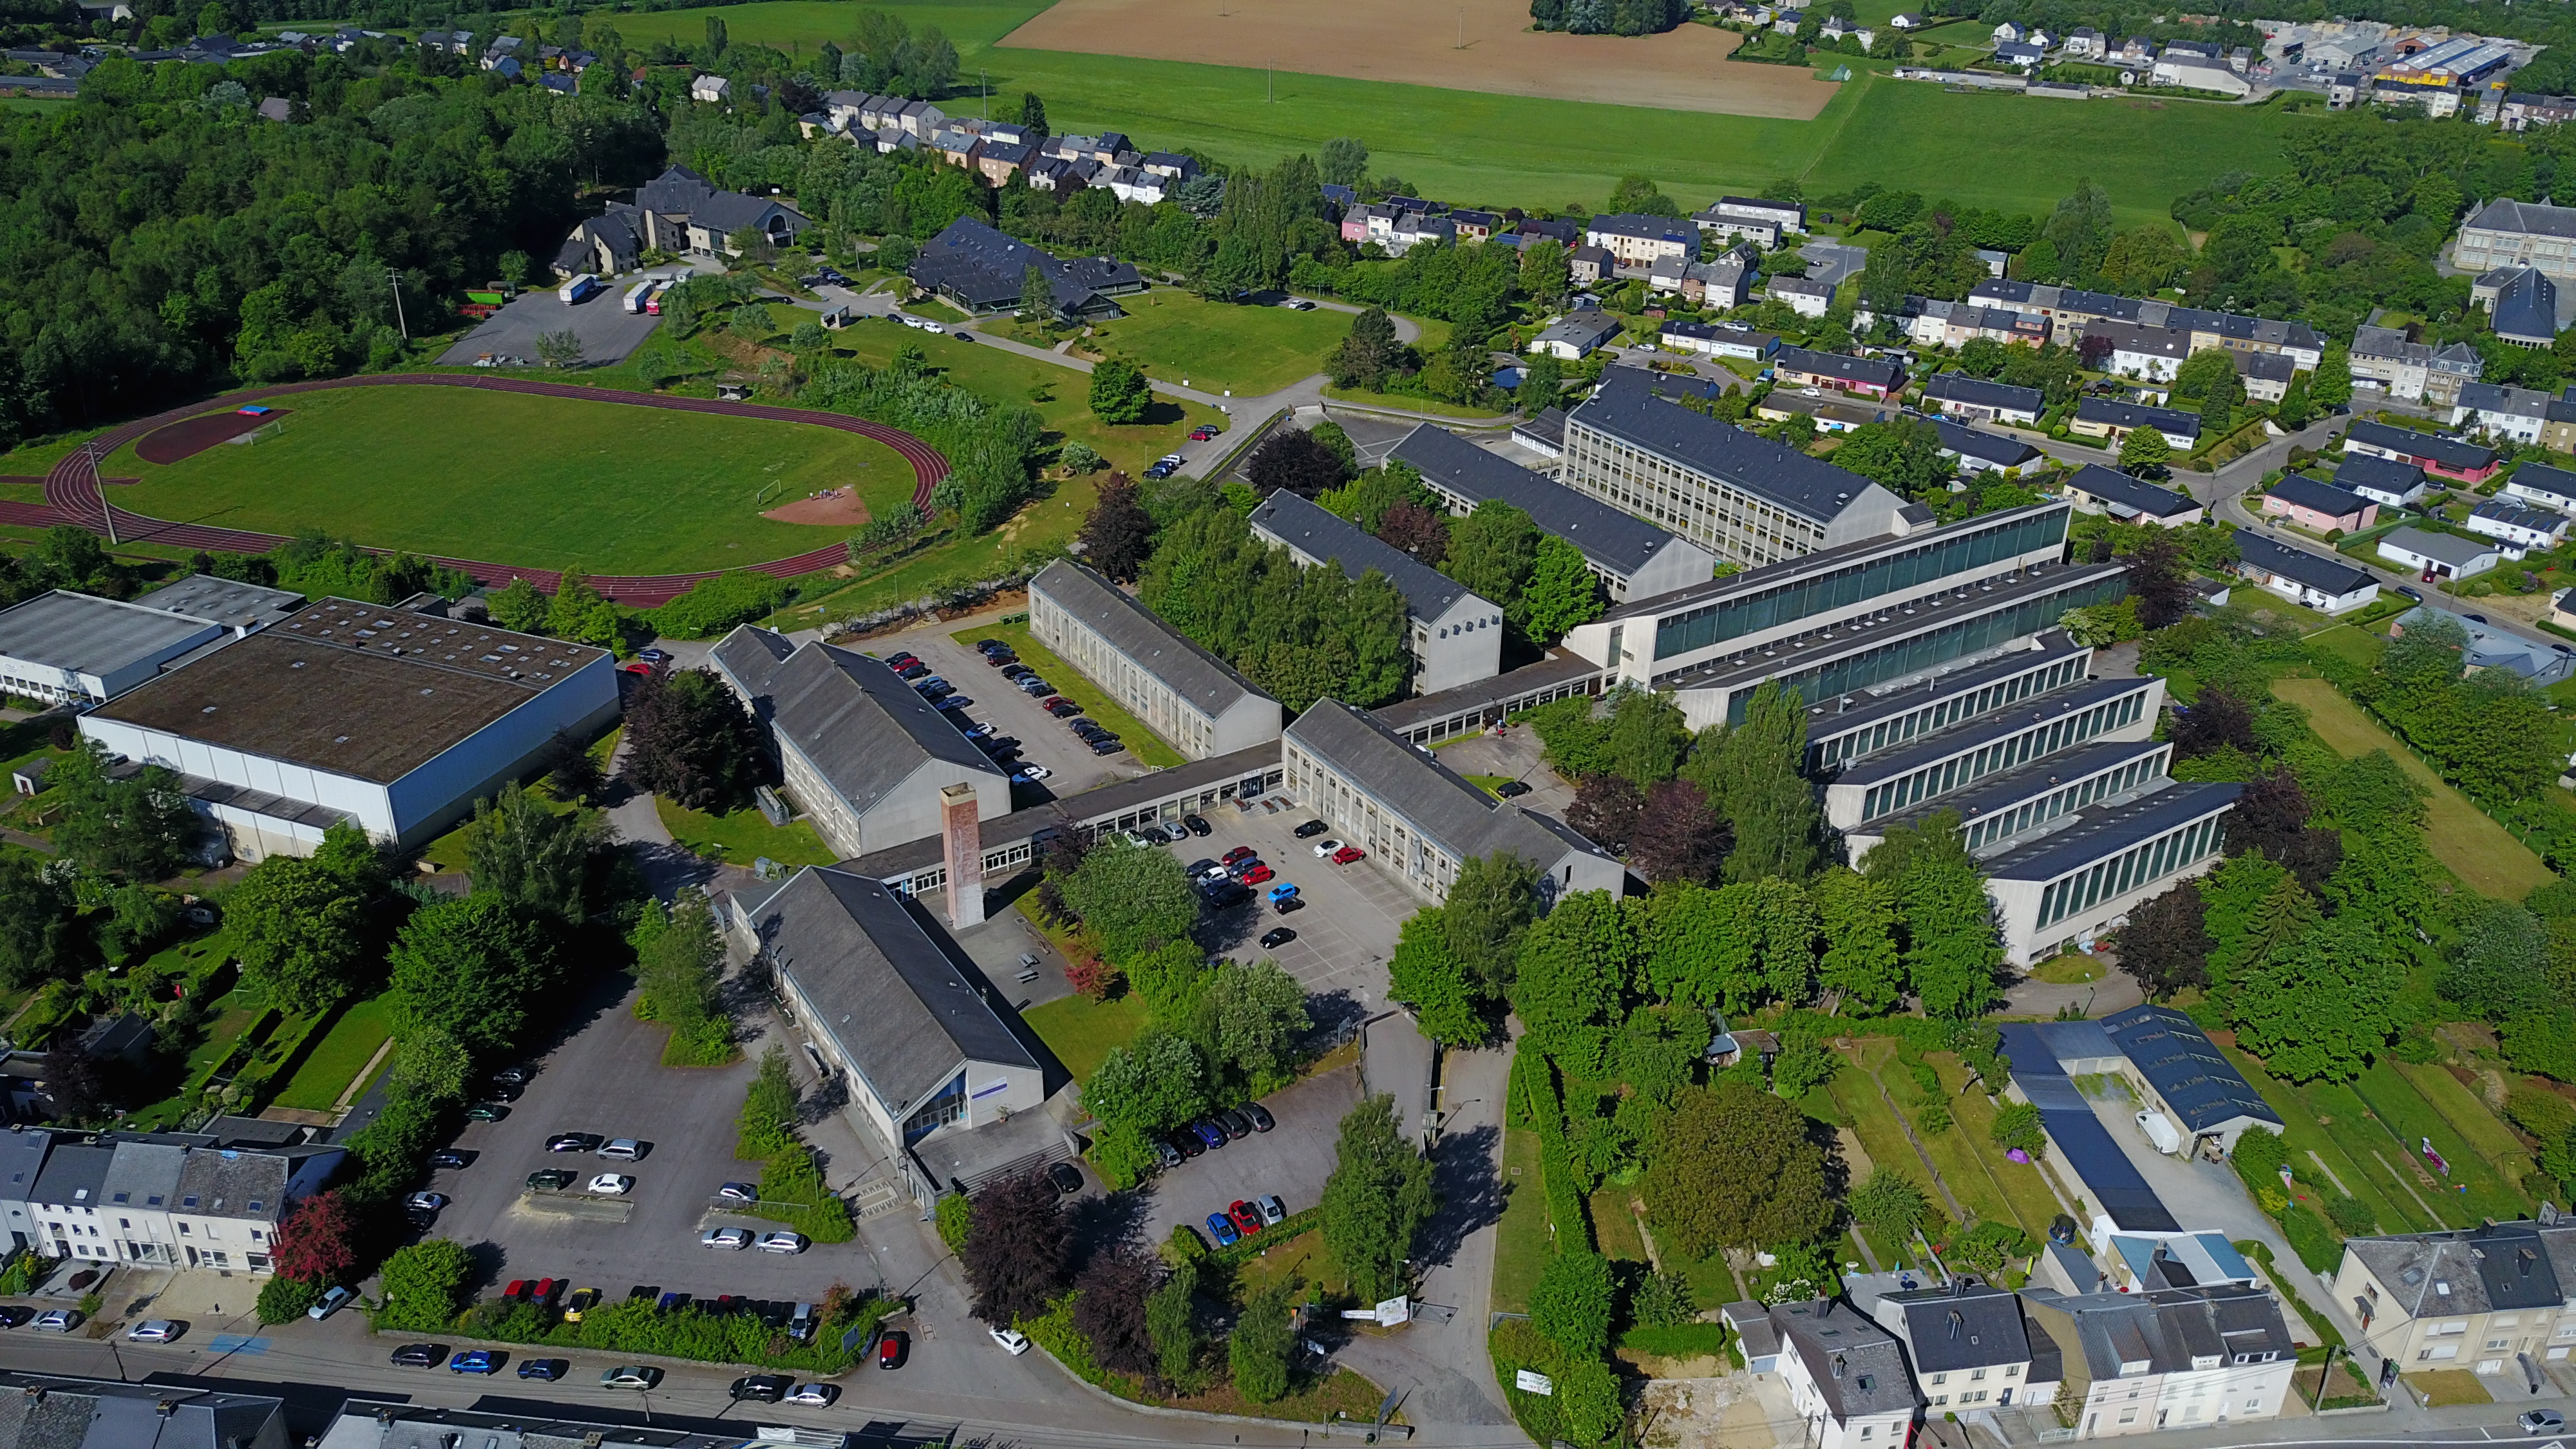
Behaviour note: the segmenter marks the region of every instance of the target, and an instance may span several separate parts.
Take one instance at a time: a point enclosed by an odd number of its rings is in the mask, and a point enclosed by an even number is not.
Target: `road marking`
[[[209,1340],[208,1351],[217,1354],[261,1355],[269,1351],[273,1341],[267,1337],[257,1337],[232,1334],[216,1334]]]

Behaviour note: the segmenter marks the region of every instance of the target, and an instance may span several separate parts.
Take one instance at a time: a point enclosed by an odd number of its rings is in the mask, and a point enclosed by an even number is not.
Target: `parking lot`
[[[1272,1131],[1239,1138],[1148,1179],[1140,1227],[1145,1243],[1162,1243],[1176,1224],[1190,1224],[1204,1237],[1210,1237],[1204,1218],[1211,1212],[1222,1212],[1233,1202],[1277,1194],[1290,1214],[1317,1206],[1323,1186],[1335,1168],[1339,1121],[1361,1098],[1358,1068],[1345,1067],[1307,1079],[1263,1101],[1278,1123]]]
[[[686,268],[665,268],[602,281],[605,289],[580,304],[565,304],[553,288],[524,292],[506,304],[439,357],[441,365],[470,366],[485,355],[519,360],[510,365],[534,366],[538,362],[537,339],[541,334],[570,330],[581,340],[584,362],[595,366],[620,362],[646,339],[659,322],[658,316],[627,314],[622,307],[623,292],[647,276],[685,274]]]
[[[1341,866],[1315,855],[1313,847],[1335,837],[1329,832],[1297,840],[1295,828],[1316,816],[1299,805],[1285,804],[1272,811],[1256,801],[1248,811],[1228,804],[1204,815],[1213,834],[1166,846],[1186,863],[1219,858],[1235,846],[1250,846],[1277,878],[1253,889],[1255,900],[1210,917],[1204,924],[1200,942],[1213,953],[1244,961],[1270,954],[1320,1000],[1309,1007],[1319,1015],[1364,1014],[1385,1004],[1387,968],[1400,924],[1422,905],[1406,886],[1369,859]],[[1265,901],[1269,890],[1283,881],[1297,885],[1304,907],[1282,916]],[[1279,925],[1296,932],[1295,939],[1265,951],[1258,938]]]
[[[536,1062],[537,1072],[504,1121],[469,1124],[453,1145],[473,1155],[468,1167],[437,1171],[427,1186],[454,1198],[431,1231],[471,1247],[489,1288],[516,1278],[559,1277],[622,1299],[633,1285],[650,1285],[703,1297],[729,1293],[759,1298],[815,1300],[834,1279],[867,1286],[881,1276],[864,1244],[815,1245],[798,1255],[707,1249],[698,1244],[702,1228],[729,1225],[766,1232],[784,1225],[722,1211],[714,1196],[719,1183],[757,1180],[759,1165],[734,1158],[735,1119],[764,1042],[745,1042],[746,1060],[717,1070],[658,1067],[665,1032],[635,1020],[623,977],[610,977],[575,1016],[567,1040]],[[585,1153],[549,1153],[544,1140],[565,1131],[632,1137],[650,1145],[642,1160],[622,1164]],[[578,1189],[604,1170],[633,1176],[637,1183],[624,1198],[593,1198]],[[579,1174],[572,1193],[532,1193],[524,1186],[529,1173],[558,1168]],[[849,1169],[831,1172],[836,1185]]]
[[[1020,740],[1021,760],[1045,766],[1052,773],[1042,784],[1046,792],[1061,798],[1111,781],[1143,775],[1145,767],[1130,750],[1096,756],[1058,720],[1046,714],[1037,701],[1001,677],[970,644],[954,639],[942,628],[933,627],[896,634],[873,642],[869,652],[887,656],[901,649],[912,652],[974,703],[962,713],[961,729],[989,721],[999,734]],[[1089,680],[1078,678],[1050,678],[1048,682],[1080,703],[1096,691]],[[1024,805],[1042,797],[1015,791],[1016,802]]]

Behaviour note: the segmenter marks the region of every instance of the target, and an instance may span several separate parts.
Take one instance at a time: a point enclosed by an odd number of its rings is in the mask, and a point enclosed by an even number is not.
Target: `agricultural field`
[[[807,551],[844,537],[846,529],[780,523],[760,511],[823,489],[852,484],[872,510],[910,501],[913,471],[890,447],[855,435],[795,424],[458,388],[365,387],[294,396],[282,434],[250,446],[219,445],[165,467],[142,462],[130,444],[107,459],[101,473],[142,480],[118,491],[118,505],[159,518],[287,534],[314,527],[373,546],[454,557],[608,573],[672,572],[747,564]]]
[[[2519,1184],[2532,1165],[2513,1134],[2444,1068],[2380,1060],[2349,1084],[2314,1083],[2298,1086],[2273,1078],[2253,1059],[2227,1046],[2227,1055],[2282,1117],[2292,1166],[2304,1187],[2338,1188],[2368,1205],[2384,1231],[2416,1231],[2473,1225],[2483,1218],[2528,1216],[2534,1206]],[[2425,1140],[2445,1159],[2447,1175],[2421,1154]]]
[[[1374,173],[1401,177],[1423,195],[1488,206],[1598,206],[1621,174],[1644,172],[1689,209],[1793,175],[1813,194],[1842,191],[1863,182],[1943,191],[1960,203],[2045,215],[2083,174],[2111,193],[2120,226],[2162,222],[2172,199],[2231,169],[2278,170],[2281,137],[2315,119],[2282,111],[2135,98],[2064,105],[2011,95],[1955,95],[1933,85],[1892,81],[1861,67],[1812,120],[1713,114],[1265,70],[1256,54],[1233,66],[1020,48],[996,43],[1045,7],[1027,4],[886,5],[915,28],[935,23],[959,46],[964,74],[989,81],[995,114],[1012,113],[1023,90],[1041,94],[1056,131],[1119,129],[1149,148],[1191,147],[1232,163],[1265,164],[1347,134],[1370,144]],[[699,43],[708,14],[724,18],[732,38],[808,50],[824,40],[850,41],[853,9],[817,0],[762,0],[741,6],[620,15],[628,39]],[[1669,36],[1580,38],[1622,52],[1674,41]],[[978,114],[984,107],[973,89],[942,104],[955,113]]]

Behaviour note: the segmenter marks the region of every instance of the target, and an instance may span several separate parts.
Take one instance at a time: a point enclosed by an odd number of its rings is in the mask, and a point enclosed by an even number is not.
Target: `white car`
[[[595,1194],[624,1195],[632,1189],[637,1179],[631,1176],[611,1173],[603,1173],[595,1176],[588,1183],[587,1190]]]
[[[738,1227],[709,1228],[703,1232],[700,1240],[703,1247],[714,1249],[740,1250],[749,1246],[754,1237],[749,1230]]]
[[[786,1254],[796,1254],[804,1251],[809,1241],[801,1234],[784,1230],[770,1232],[761,1236],[756,1245],[761,1251]]]
[[[1031,781],[1039,781],[1049,778],[1052,772],[1049,768],[1039,764],[1032,763],[1021,766],[1016,773],[1018,777]]]
[[[170,1320],[148,1320],[135,1325],[126,1335],[129,1341],[155,1343],[172,1341],[178,1338],[184,1330],[183,1326]]]
[[[1015,1356],[1026,1353],[1030,1347],[1030,1342],[1026,1336],[1014,1330],[995,1327],[988,1329],[989,1336],[998,1344]]]
[[[1343,847],[1344,843],[1337,839],[1328,838],[1313,846],[1313,854],[1319,858],[1327,858]]]
[[[784,1402],[797,1405],[818,1406],[829,1406],[839,1397],[840,1389],[835,1385],[809,1382],[800,1384],[788,1394]]]

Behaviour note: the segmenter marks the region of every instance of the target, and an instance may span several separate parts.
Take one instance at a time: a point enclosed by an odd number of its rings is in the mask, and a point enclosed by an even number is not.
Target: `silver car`
[[[808,1241],[803,1235],[790,1231],[780,1230],[764,1234],[758,1240],[757,1247],[764,1252],[787,1254],[800,1254],[808,1245]]]
[[[747,1229],[736,1227],[720,1227],[705,1230],[701,1236],[701,1246],[713,1249],[740,1250],[749,1246],[754,1235]]]

